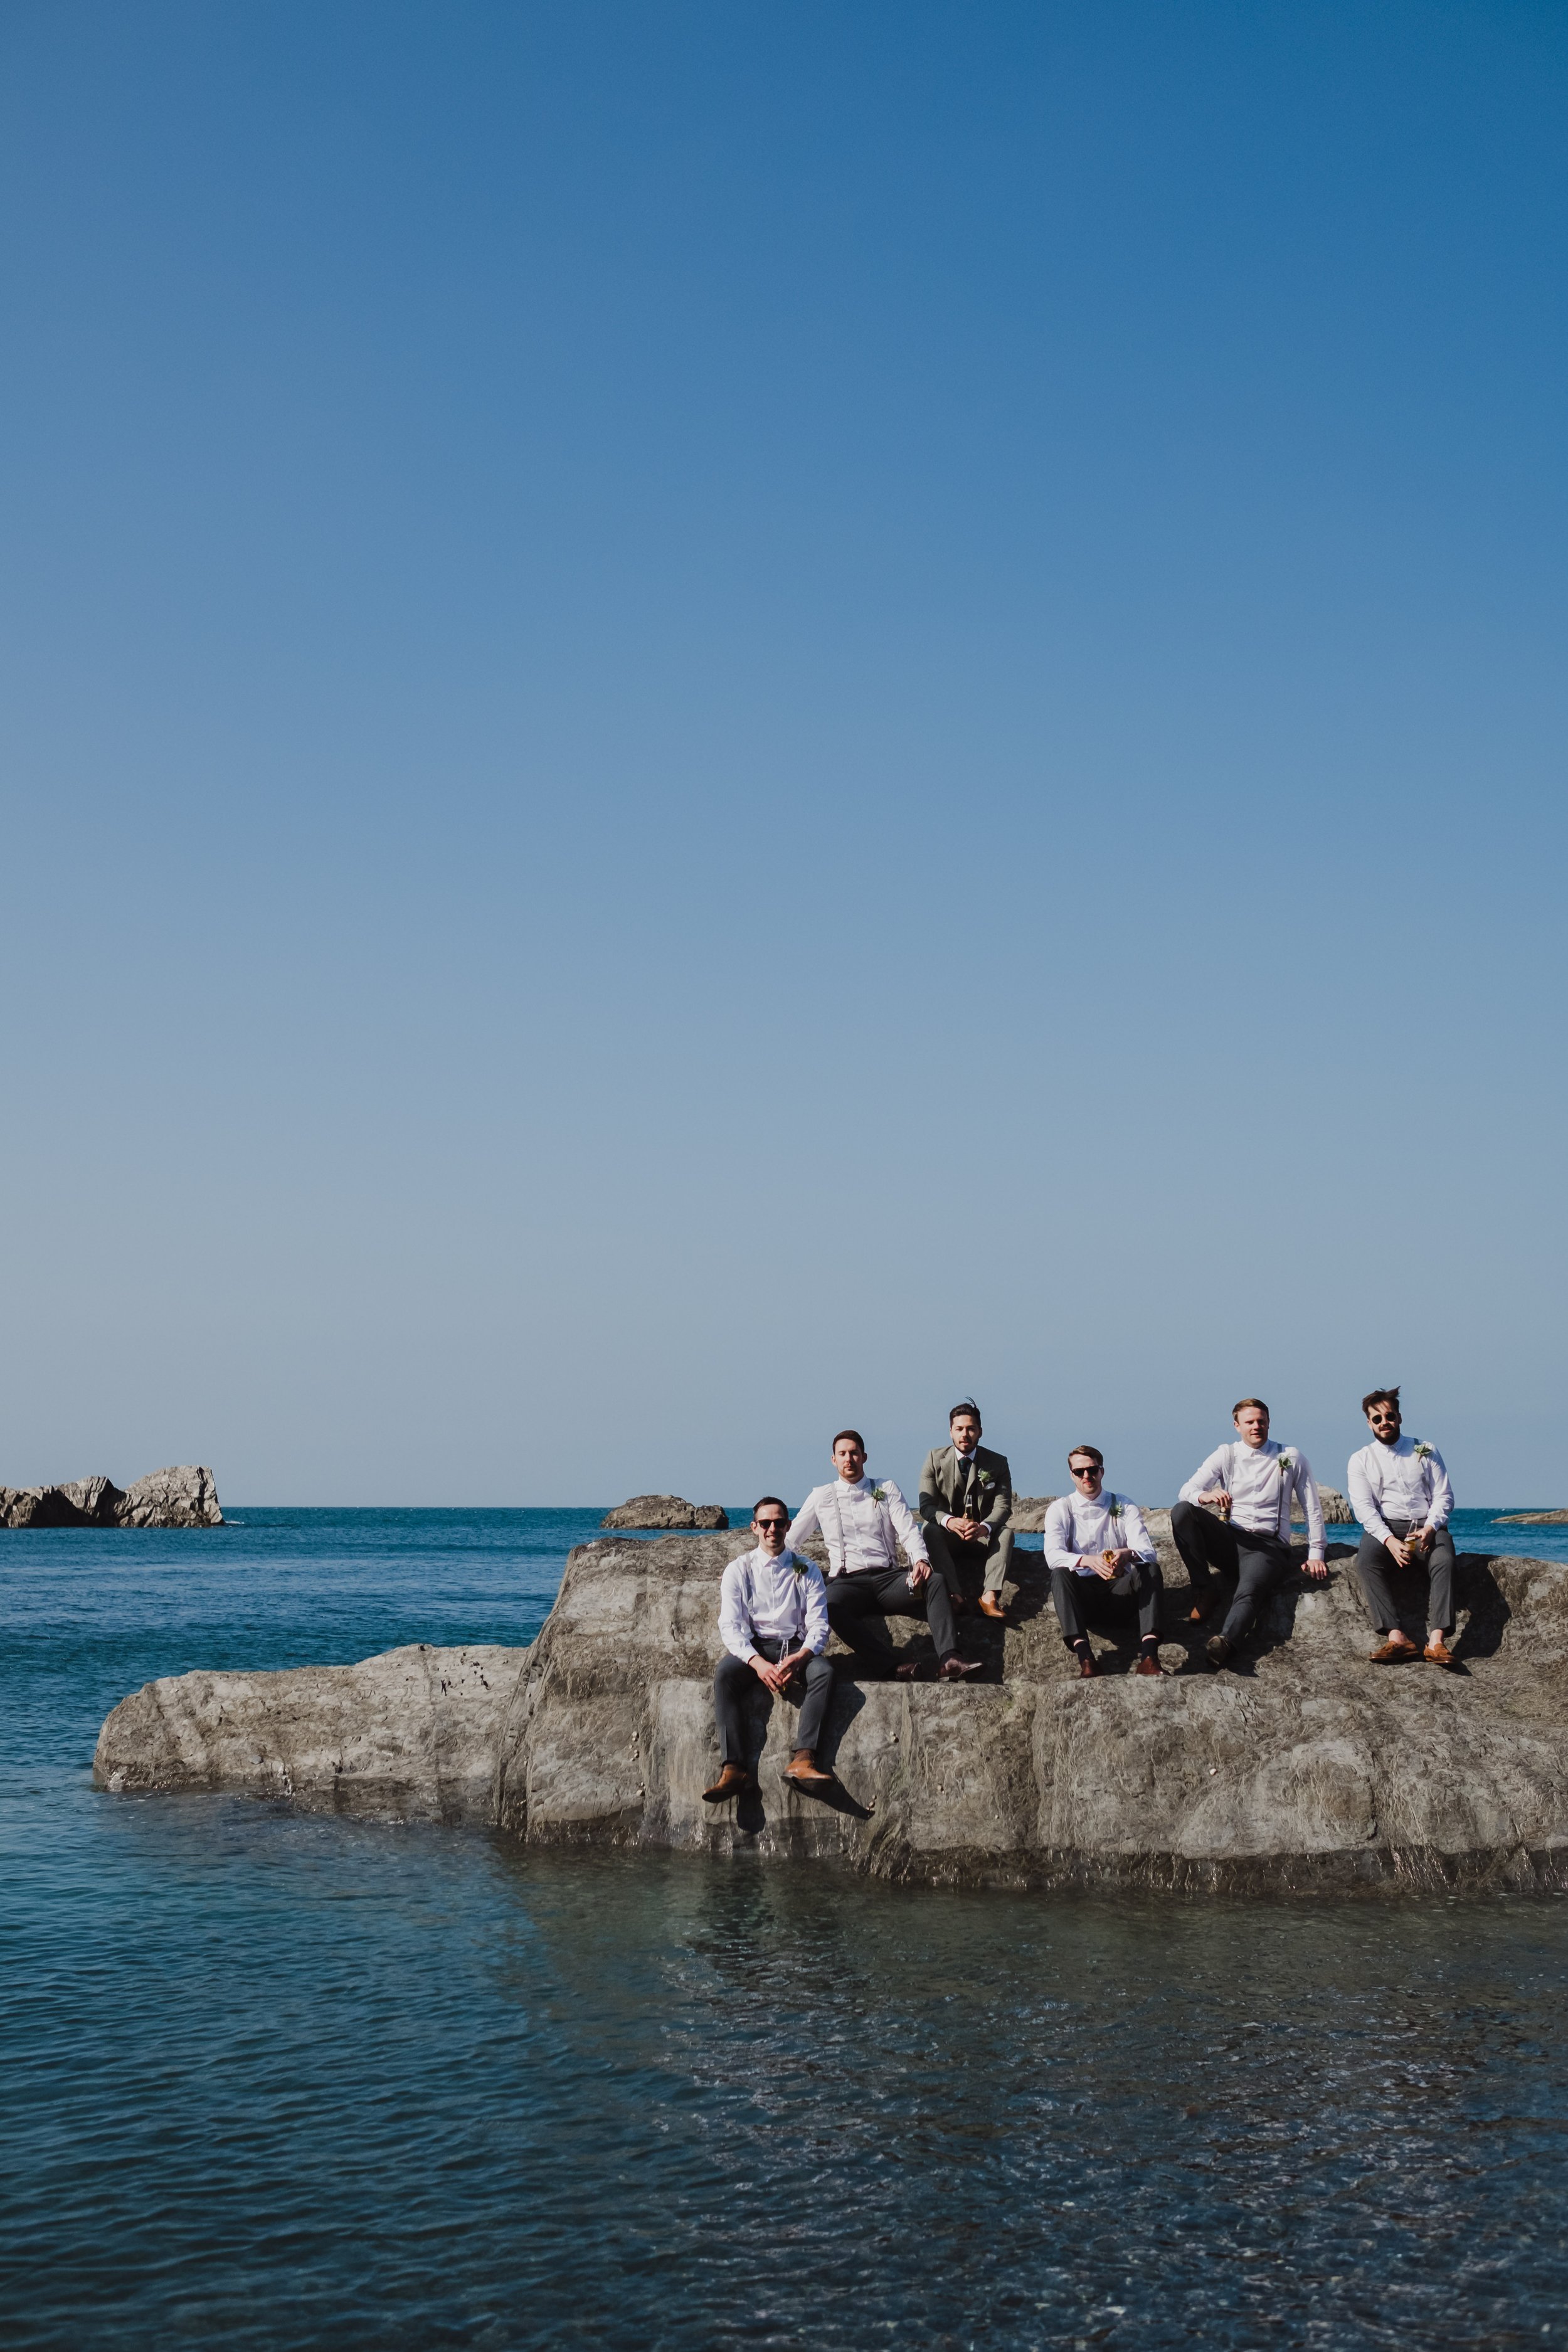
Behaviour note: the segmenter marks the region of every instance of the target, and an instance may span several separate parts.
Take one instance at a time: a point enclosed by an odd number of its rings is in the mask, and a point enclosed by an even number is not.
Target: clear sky
[[[0,20],[4,780],[1,1481],[208,1461],[231,1502],[534,1503],[803,1492],[844,1421],[906,1482],[967,1390],[1026,1490],[1058,1487],[1068,1443],[1098,1441],[1116,1485],[1166,1501],[1248,1391],[1339,1484],[1367,1385],[1402,1381],[1411,1428],[1446,1449],[1463,1502],[1568,1503],[1563,1361],[1568,16],[1558,5],[783,5],[10,0]]]

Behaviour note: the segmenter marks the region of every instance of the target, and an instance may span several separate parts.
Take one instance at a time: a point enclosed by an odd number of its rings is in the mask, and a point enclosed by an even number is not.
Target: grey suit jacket
[[[959,1467],[957,1451],[951,1444],[929,1452],[920,1481],[919,1515],[923,1523],[937,1524],[958,1511]],[[973,1513],[991,1528],[993,1540],[1008,1523],[1013,1507],[1012,1483],[1006,1457],[982,1445],[977,1447],[974,1459],[985,1507]]]

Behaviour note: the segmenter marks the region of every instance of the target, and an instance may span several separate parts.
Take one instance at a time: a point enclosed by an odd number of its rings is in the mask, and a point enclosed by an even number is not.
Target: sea
[[[710,2347],[1545,2347],[1568,2336],[1568,1907],[1556,1896],[1241,1900],[911,1891],[861,1882],[827,1864],[767,1870],[743,1859],[531,1853],[494,1833],[353,1822],[226,1797],[110,1797],[90,1788],[91,1748],[103,1715],[145,1680],[190,1669],[352,1661],[403,1643],[528,1642],[598,1511],[238,1509],[220,1530],[0,1534],[0,2341],[45,2352],[400,2352],[559,2346],[699,2352]],[[1568,1558],[1568,1528],[1507,1528],[1474,1511],[1457,1515],[1460,1548]]]

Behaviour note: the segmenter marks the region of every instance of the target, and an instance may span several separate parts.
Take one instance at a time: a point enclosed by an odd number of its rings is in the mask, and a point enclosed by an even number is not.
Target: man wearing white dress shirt
[[[858,1432],[846,1429],[837,1434],[832,1447],[836,1478],[813,1489],[790,1528],[787,1541],[795,1549],[818,1529],[828,1551],[827,1612],[830,1623],[867,1670],[884,1676],[891,1662],[891,1644],[881,1621],[890,1615],[925,1615],[936,1651],[938,1678],[952,1681],[980,1671],[980,1664],[958,1657],[952,1601],[944,1577],[932,1573],[922,1531],[896,1483],[865,1476],[866,1447]],[[917,1659],[897,1668],[900,1677],[914,1678],[923,1664]],[[897,1565],[896,1544],[901,1538],[910,1565],[907,1571]]]
[[[1236,1579],[1236,1591],[1221,1632],[1205,1645],[1214,1665],[1224,1666],[1254,1622],[1259,1601],[1279,1584],[1293,1564],[1289,1538],[1292,1493],[1300,1497],[1308,1529],[1307,1575],[1318,1581],[1327,1577],[1322,1506],[1307,1459],[1300,1450],[1269,1441],[1269,1411],[1259,1398],[1245,1398],[1232,1411],[1237,1441],[1216,1448],[1182,1487],[1172,1515],[1173,1540],[1188,1569],[1194,1598],[1191,1619],[1200,1622],[1214,1604],[1212,1572],[1215,1568]]]
[[[746,1699],[758,1683],[773,1696],[797,1695],[804,1681],[794,1754],[783,1776],[809,1793],[820,1793],[832,1785],[832,1775],[818,1769],[814,1759],[835,1676],[825,1654],[830,1633],[822,1574],[815,1563],[793,1552],[787,1546],[788,1507],[779,1497],[764,1496],[755,1506],[752,1525],[758,1540],[754,1549],[729,1564],[721,1580],[719,1628],[726,1649],[715,1674],[714,1700],[722,1769],[717,1781],[702,1792],[706,1802],[721,1802],[756,1787],[749,1759]]]
[[[1141,1637],[1138,1675],[1162,1676],[1158,1657],[1163,1581],[1156,1550],[1137,1505],[1103,1488],[1103,1457],[1097,1447],[1081,1445],[1072,1448],[1068,1460],[1075,1493],[1051,1502],[1045,1517],[1044,1548],[1054,1602],[1065,1643],[1079,1660],[1080,1678],[1093,1678],[1098,1671],[1085,1621],[1125,1624],[1135,1614]]]
[[[1347,1494],[1363,1531],[1355,1569],[1374,1628],[1385,1638],[1369,1655],[1372,1663],[1396,1663],[1420,1655],[1444,1668],[1456,1664],[1446,1638],[1454,1626],[1453,1584],[1456,1553],[1447,1523],[1453,1507],[1453,1491],[1442,1457],[1434,1446],[1403,1437],[1399,1389],[1373,1391],[1362,1402],[1373,1441],[1350,1457]],[[1429,1634],[1424,1654],[1402,1631],[1387,1580],[1390,1564],[1425,1571],[1428,1584],[1426,1612]]]

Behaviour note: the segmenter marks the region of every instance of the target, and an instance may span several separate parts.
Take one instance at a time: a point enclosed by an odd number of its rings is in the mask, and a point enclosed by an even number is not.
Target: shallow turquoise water
[[[1560,1901],[1197,1903],[899,1893],[807,1869],[778,1874],[675,1859],[527,1856],[496,1837],[330,1822],[226,1799],[108,1799],[88,1786],[91,1742],[107,1706],[146,1677],[191,1666],[352,1659],[405,1640],[528,1639],[592,1513],[248,1513],[243,1526],[195,1535],[13,1534],[1,1538],[4,1910],[0,1916],[0,2277],[7,2342],[28,2347],[473,2347],[1542,2345],[1561,2333],[1568,2277],[1568,1963]],[[1487,1547],[1568,1554],[1562,1529],[1489,1533]]]

